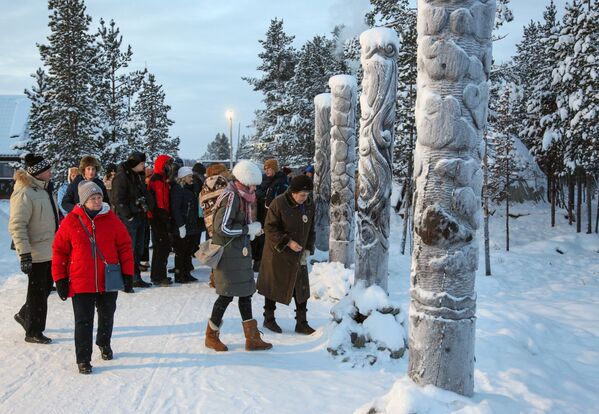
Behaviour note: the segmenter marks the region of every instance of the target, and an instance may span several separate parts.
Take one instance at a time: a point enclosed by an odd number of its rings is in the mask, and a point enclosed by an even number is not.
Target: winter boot
[[[220,341],[219,336],[220,330],[220,326],[215,325],[209,318],[207,326],[205,341],[205,346],[218,352],[223,352],[228,350],[228,347]],[[222,321],[221,324],[222,327]]]
[[[179,283],[183,284],[188,283],[188,281],[185,275],[185,272],[181,270],[177,269],[175,271],[175,275],[174,279],[175,283]]]
[[[91,374],[92,372],[92,365],[88,362],[77,363],[78,367],[78,370],[80,374]]]
[[[188,282],[186,283],[191,283],[198,282],[198,279],[191,275],[191,274],[188,270],[184,275],[184,279]]]
[[[273,310],[265,309],[264,314],[264,319],[263,326],[273,332],[278,333],[282,333],[282,329],[281,328],[277,323],[275,317],[275,311]]]
[[[306,315],[307,313],[307,309],[305,310],[296,310],[296,321],[295,332],[302,334],[309,335],[315,332],[313,328],[309,326]]]
[[[112,360],[113,358],[113,352],[109,344],[105,346],[99,346],[101,357],[104,360]]]
[[[243,321],[242,325],[243,325],[244,334],[246,339],[245,349],[248,351],[259,350],[266,350],[272,348],[272,344],[263,341],[260,336],[261,332],[257,329],[257,322],[254,318],[249,320]]]

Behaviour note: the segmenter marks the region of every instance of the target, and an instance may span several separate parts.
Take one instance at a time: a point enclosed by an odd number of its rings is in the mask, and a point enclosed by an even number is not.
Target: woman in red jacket
[[[109,360],[113,358],[113,352],[110,345],[117,297],[117,292],[106,292],[105,286],[104,262],[112,264],[120,263],[126,292],[133,292],[132,286],[134,269],[134,263],[131,240],[125,226],[111,210],[109,205],[103,202],[103,193],[99,186],[92,181],[85,181],[77,188],[80,201],[61,223],[53,243],[52,275],[57,287],[57,292],[62,300],[72,297],[75,325],[75,337],[76,360],[80,374],[89,374],[93,371],[90,363],[92,354],[94,307],[98,309],[98,327],[96,337],[96,343],[99,347],[102,359]],[[96,246],[94,250],[90,236],[94,239]]]

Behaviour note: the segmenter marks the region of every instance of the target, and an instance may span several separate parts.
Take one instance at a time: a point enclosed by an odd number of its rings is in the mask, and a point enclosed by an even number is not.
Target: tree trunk
[[[582,218],[582,183],[581,170],[577,168],[576,175],[576,190],[577,194],[576,201],[576,232],[579,233],[581,232]]]
[[[551,194],[551,226],[555,228],[556,220],[556,211],[557,183],[557,179],[553,174],[553,170],[551,170],[551,190],[550,188]]]
[[[587,218],[587,234],[592,234],[592,192],[593,182],[591,174],[586,174],[586,196]]]
[[[357,86],[355,78],[347,75],[337,75],[330,78],[329,83],[331,91],[331,187],[330,212],[331,222],[329,240],[329,261],[343,263],[347,269],[354,263],[354,246],[355,178],[355,151],[356,143],[355,120]]]
[[[361,111],[359,145],[359,187],[357,232],[355,276],[356,281],[363,280],[367,286],[375,284],[387,291],[388,277],[388,259],[390,220],[390,208],[393,177],[392,172],[392,156],[394,144],[395,105],[397,92],[397,79],[396,58],[399,46],[399,40],[394,29],[386,28],[374,28],[360,34],[361,60],[363,72],[362,91],[360,99]]]
[[[599,184],[597,187],[598,198],[597,196],[597,208],[595,226],[595,233],[599,233]]]
[[[573,217],[574,211],[574,181],[571,173],[568,173],[567,177],[568,191],[568,202],[567,206],[568,214],[568,224],[571,226],[575,218]]]
[[[488,141],[487,132],[485,128],[484,138],[485,146],[485,150],[483,160],[484,186],[483,184],[484,215],[484,232],[485,264],[485,272],[486,276],[491,276],[490,249],[489,219],[489,207],[488,184]]]
[[[506,251],[509,251],[509,212],[510,190],[510,171],[509,167],[510,163],[508,158],[506,165],[506,187],[505,192],[506,214]]]
[[[450,2],[418,0],[418,95],[416,112],[417,136],[414,167],[415,186],[414,201],[414,252],[412,258],[410,319],[409,376],[418,384],[430,384],[467,396],[473,395],[475,321],[476,297],[474,290],[475,276],[478,264],[478,244],[476,233],[481,217],[482,174],[478,149],[485,125],[488,106],[488,79],[492,58],[491,34],[494,20],[495,2],[483,0],[454,0]]]
[[[331,98],[329,93],[318,94],[314,99],[315,107],[315,146],[314,181],[315,223],[315,245],[318,250],[325,251],[329,251],[330,213],[331,183],[330,152],[330,114]]]

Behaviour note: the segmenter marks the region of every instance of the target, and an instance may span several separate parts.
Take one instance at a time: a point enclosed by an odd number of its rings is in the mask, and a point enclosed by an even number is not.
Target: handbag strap
[[[81,218],[80,216],[77,216],[84,229],[87,234],[89,239],[92,246],[92,252],[97,251],[101,259],[106,266],[108,264],[98,246],[95,240],[88,230],[85,224]]]

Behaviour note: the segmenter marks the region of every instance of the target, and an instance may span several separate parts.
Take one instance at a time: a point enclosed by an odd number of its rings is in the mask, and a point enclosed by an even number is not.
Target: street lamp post
[[[233,138],[232,134],[233,116],[233,112],[232,110],[228,110],[226,114],[228,121],[229,119],[230,133],[230,149],[229,147],[230,168],[232,171],[233,167]]]

